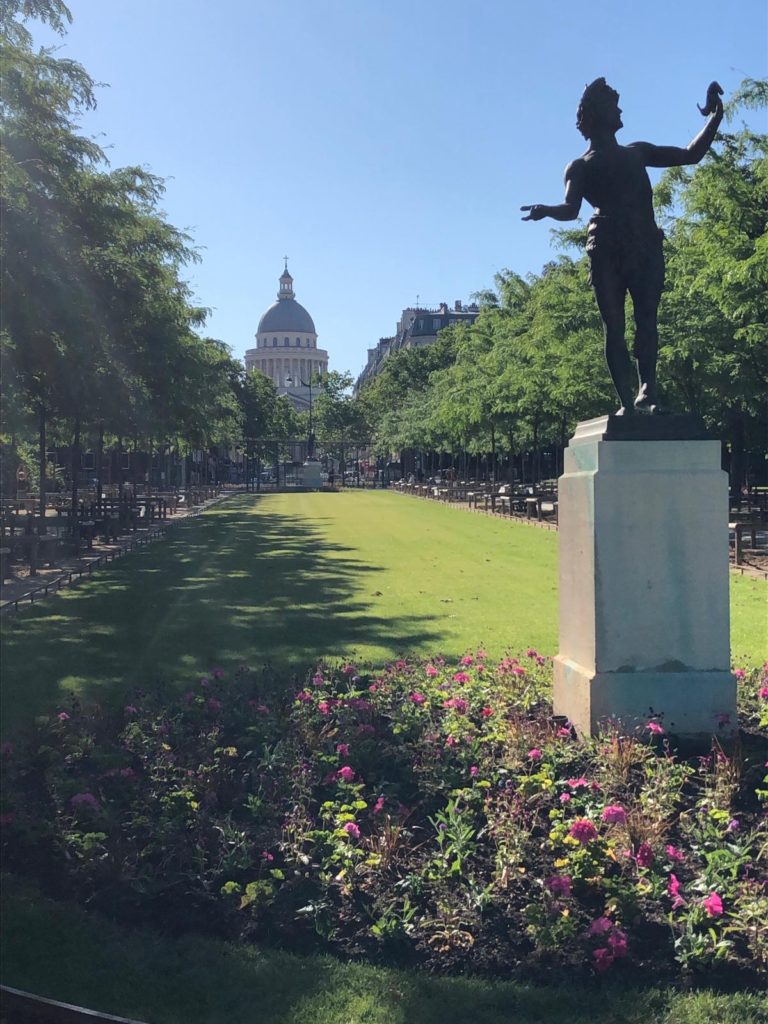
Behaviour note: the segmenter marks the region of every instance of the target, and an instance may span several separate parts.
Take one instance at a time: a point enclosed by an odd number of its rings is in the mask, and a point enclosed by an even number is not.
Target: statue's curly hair
[[[600,77],[586,86],[579,102],[576,119],[576,127],[585,138],[589,139],[599,124],[607,106],[618,103],[619,94],[607,84],[604,77]]]

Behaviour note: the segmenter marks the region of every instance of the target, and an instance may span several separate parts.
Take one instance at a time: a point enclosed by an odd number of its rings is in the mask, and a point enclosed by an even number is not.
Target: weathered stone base
[[[555,713],[566,717],[581,737],[591,736],[604,730],[610,722],[617,722],[624,732],[644,732],[650,720],[656,721],[670,734],[707,742],[711,736],[727,737],[736,733],[736,680],[729,671],[681,671],[591,672],[559,654],[554,660],[554,689],[553,700]]]

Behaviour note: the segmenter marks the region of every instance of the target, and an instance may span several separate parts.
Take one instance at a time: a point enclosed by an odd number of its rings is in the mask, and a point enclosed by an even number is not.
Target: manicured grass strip
[[[428,977],[412,972],[339,962],[329,957],[303,957],[195,937],[170,939],[145,931],[127,932],[76,907],[47,900],[18,879],[5,879],[2,921],[3,983],[49,997],[157,1024],[401,1024],[695,1024],[767,1024],[768,1012],[764,997],[754,994],[677,993],[670,989],[626,989],[614,984],[571,985],[539,987],[511,982],[493,983],[478,979]]]
[[[557,536],[553,533],[386,492],[243,495],[177,527],[165,541],[143,549],[81,584],[3,623],[3,728],[6,735],[35,714],[49,711],[73,692],[89,699],[119,700],[126,689],[166,680],[186,689],[196,676],[219,664],[231,673],[239,664],[292,666],[301,672],[318,658],[353,657],[379,665],[403,653],[458,655],[483,645],[492,657],[531,646],[551,655],[557,648]],[[765,618],[768,584],[756,579],[733,578],[733,650],[747,661],[758,662],[768,653]]]

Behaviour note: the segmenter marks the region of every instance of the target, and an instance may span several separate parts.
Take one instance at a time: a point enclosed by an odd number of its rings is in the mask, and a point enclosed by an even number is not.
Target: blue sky
[[[573,121],[583,84],[603,74],[621,94],[625,143],[637,139],[685,145],[704,123],[696,108],[714,77],[729,95],[744,77],[765,77],[768,65],[768,7],[763,0],[693,0],[566,3],[547,0],[218,0],[67,0],[74,20],[59,53],[75,58],[101,83],[98,109],[83,120],[83,130],[99,139],[114,166],[141,164],[168,180],[164,208],[171,222],[190,231],[203,258],[188,274],[199,302],[213,309],[205,332],[226,342],[239,358],[252,344],[259,317],[275,298],[284,253],[289,255],[297,298],[311,313],[332,368],[360,373],[369,347],[392,332],[403,306],[468,300],[470,293],[492,285],[496,271],[537,272],[553,255],[547,223],[522,223],[518,209],[522,203],[560,201],[564,166],[584,148]]]

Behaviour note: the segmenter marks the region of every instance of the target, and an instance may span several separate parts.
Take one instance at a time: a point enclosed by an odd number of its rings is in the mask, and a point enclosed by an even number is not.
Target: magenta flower
[[[565,804],[571,801],[572,798],[570,793],[565,792],[560,795],[559,799],[561,803]]]
[[[605,823],[612,824],[622,824],[626,823],[627,817],[625,809],[619,805],[607,805],[602,812],[602,819]]]
[[[517,666],[512,669],[512,673],[518,676],[525,676],[526,672],[525,669],[519,666]]]
[[[473,655],[467,654],[460,659],[460,664],[465,666],[469,666],[473,664],[474,660]]]
[[[71,808],[86,807],[92,810],[98,810],[100,805],[96,797],[91,792],[83,792],[74,795],[70,800]]]
[[[62,711],[58,713],[57,718],[62,722],[70,720],[70,716],[66,711]]]
[[[628,954],[628,949],[627,938],[624,932],[619,929],[614,927],[607,940],[612,953],[615,958],[623,957]]]
[[[595,968],[600,972],[606,971],[610,968],[614,961],[613,953],[607,948],[598,948],[593,951],[593,956],[595,963]]]
[[[538,748],[534,747],[528,751],[527,757],[531,760],[536,761],[541,760],[542,756],[542,751]]]
[[[713,917],[720,917],[724,912],[723,904],[721,898],[716,892],[712,892],[707,898],[703,900],[702,904],[708,916]]]
[[[532,648],[528,648],[525,655],[529,658],[534,659],[538,657],[538,652]]]
[[[477,766],[473,765],[474,766],[471,766],[469,770],[470,776],[474,778],[475,777],[477,776],[479,770]]]
[[[768,699],[768,686],[763,686],[759,691],[759,697],[762,699]]]
[[[555,875],[546,879],[545,885],[553,894],[565,897],[570,897],[572,890],[572,881],[570,876],[562,875]]]
[[[428,677],[433,678],[439,674],[439,670],[435,666],[430,663],[426,665],[425,672]]]
[[[273,854],[266,850],[262,851],[261,858],[267,862],[271,862],[275,860]]]
[[[680,893],[680,883],[674,873],[670,873],[667,889],[669,894],[672,898],[672,903],[673,909],[677,909],[684,904],[684,900]]]
[[[343,830],[351,837],[355,839],[359,839],[360,835],[360,831],[359,827],[356,823],[352,822],[348,822],[343,826]]]
[[[303,690],[296,694],[296,700],[303,703],[311,702],[312,698],[311,693],[305,690]]]
[[[425,703],[426,699],[425,695],[419,692],[415,691],[410,694],[409,698],[412,703],[417,705],[421,705]]]
[[[598,834],[594,824],[588,819],[583,818],[574,821],[569,830],[569,835],[574,838],[583,845],[597,838]]]
[[[323,686],[325,682],[324,676],[320,673],[315,673],[312,677],[312,682],[316,687]]]
[[[557,737],[562,738],[570,738],[571,734],[571,730],[565,727],[559,727],[556,733]]]
[[[347,663],[341,670],[344,675],[350,676],[355,675],[357,671],[357,666],[351,663]],[[398,661],[395,666],[399,669],[406,667],[406,663],[402,661]]]
[[[340,768],[337,773],[337,776],[346,783],[353,783],[355,776],[355,771],[348,765]]]
[[[482,649],[477,651],[477,655],[476,655],[478,659],[484,659],[488,657],[488,655],[486,651]]]
[[[379,796],[374,805],[373,812],[375,814],[379,814],[384,808],[385,802],[385,798],[382,794],[381,796]]]
[[[665,731],[663,727],[657,722],[653,721],[649,721],[646,726],[646,729],[655,735],[665,735]]]
[[[637,865],[642,868],[648,868],[654,863],[654,854],[651,847],[648,843],[644,842],[640,844],[634,859]]]
[[[572,789],[576,789],[585,787],[589,784],[584,776],[578,778],[574,778],[566,780],[566,785]]]
[[[470,680],[470,676],[466,673],[461,671],[453,674],[453,681],[460,684],[467,684]]]
[[[445,745],[448,747],[453,747],[459,744],[459,740],[451,734],[446,739]]]
[[[686,859],[684,853],[674,846],[670,844],[665,847],[665,851],[669,859],[674,862],[681,863]]]
[[[322,715],[326,716],[329,715],[331,704],[327,701],[320,701],[318,704],[318,709]]]
[[[349,744],[345,743],[338,743],[336,746],[336,753],[343,757],[347,757],[349,754]]]
[[[746,674],[745,670],[742,668],[736,668],[733,673],[736,678],[740,680],[745,678]]]
[[[462,698],[451,698],[443,702],[443,707],[450,709],[455,709],[458,713],[463,714],[468,710],[468,702]]]
[[[588,928],[587,935],[591,937],[598,935],[602,935],[612,931],[614,925],[610,918],[606,916],[601,916],[593,921]]]
[[[491,717],[494,713],[493,709],[489,707],[483,707],[481,710],[481,714],[483,718],[487,718]]]

